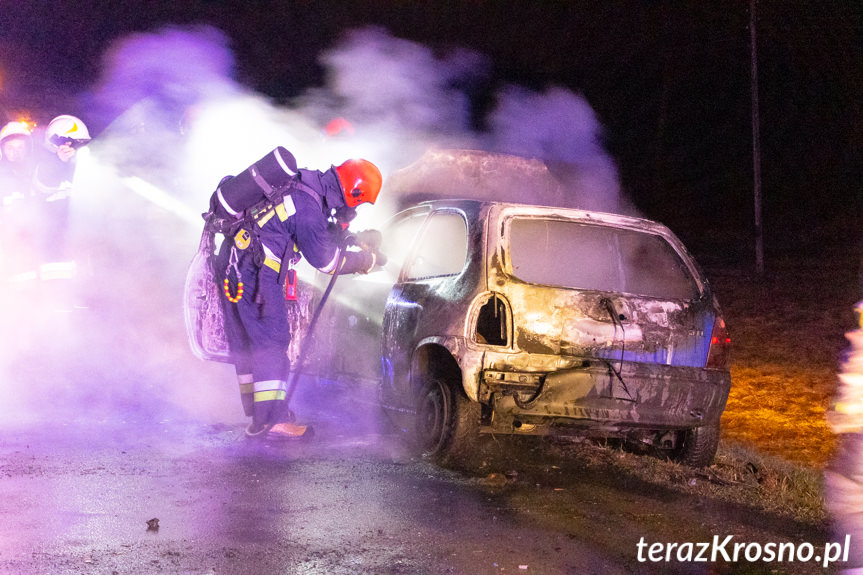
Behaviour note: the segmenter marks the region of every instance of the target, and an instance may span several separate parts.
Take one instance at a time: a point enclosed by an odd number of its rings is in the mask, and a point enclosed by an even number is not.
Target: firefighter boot
[[[262,399],[254,398],[252,406],[252,421],[247,427],[245,431],[246,436],[252,438],[263,438],[274,424],[280,421],[279,417],[283,411],[284,400],[266,397]]]
[[[254,380],[250,369],[249,372],[239,373],[237,376],[242,407],[245,415],[249,417],[252,417],[254,413],[253,407],[254,401]]]
[[[310,426],[300,425],[295,423],[283,422],[272,425],[266,435],[266,439],[271,440],[279,440],[298,439],[307,436],[311,430]]]
[[[257,424],[253,422],[246,427],[245,431],[245,435],[250,438],[263,438],[266,434],[268,430],[268,426],[264,424]]]
[[[300,425],[293,423],[286,422],[274,424],[259,425],[253,422],[248,425],[245,431],[246,437],[270,440],[287,440],[298,439],[311,436],[312,430],[311,426]]]
[[[253,397],[253,393],[249,393],[241,392],[240,396],[243,409],[245,415],[249,417],[253,416],[253,403],[254,405]]]
[[[274,414],[277,423],[271,425],[266,439],[278,440],[285,439],[296,439],[311,436],[312,427],[296,423],[296,416],[293,411],[289,409],[286,403],[281,405],[278,414]]]

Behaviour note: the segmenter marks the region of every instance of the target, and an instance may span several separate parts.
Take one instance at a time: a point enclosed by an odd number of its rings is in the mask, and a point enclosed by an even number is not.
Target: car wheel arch
[[[461,367],[449,348],[441,341],[434,341],[426,340],[416,347],[412,355],[410,376],[412,392],[417,393],[425,382],[432,377],[440,377],[453,384],[461,381]]]
[[[424,376],[430,374],[440,374],[446,376],[452,385],[460,384],[461,389],[471,401],[478,402],[479,380],[479,375],[482,369],[483,350],[475,346],[468,346],[463,338],[452,336],[434,336],[425,338],[418,343],[411,356],[409,380],[411,392],[416,393],[422,384]]]

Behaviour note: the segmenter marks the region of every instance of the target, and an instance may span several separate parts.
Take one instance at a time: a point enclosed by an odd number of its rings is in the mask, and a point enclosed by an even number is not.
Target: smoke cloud
[[[143,101],[155,101],[153,111],[166,115],[177,113],[203,99],[235,91],[234,78],[235,63],[226,37],[220,30],[203,26],[187,29],[170,27],[157,33],[139,33],[115,42],[106,52],[103,58],[102,75],[96,88],[95,103],[98,107],[95,112],[119,114],[125,113]]]
[[[452,135],[463,138],[469,119],[469,102],[466,94],[458,88],[483,76],[485,63],[480,55],[462,49],[442,57],[436,57],[428,48],[409,41],[392,37],[382,29],[372,28],[350,32],[338,47],[324,54],[321,59],[328,71],[328,82],[324,90],[330,94],[329,100],[339,103],[336,107],[340,114],[355,119],[366,127],[385,126],[393,130],[402,130],[402,137],[414,135],[426,140],[436,136]]]
[[[462,48],[440,55],[420,44],[397,38],[378,28],[350,31],[338,45],[321,55],[328,83],[310,90],[290,105],[278,105],[238,84],[234,78],[235,63],[225,34],[212,28],[171,28],[121,39],[106,52],[102,76],[91,91],[83,120],[97,132],[91,144],[80,154],[72,204],[72,235],[79,272],[74,289],[59,283],[32,291],[28,305],[7,310],[13,319],[33,318],[22,334],[3,342],[1,399],[8,419],[63,416],[186,417],[232,422],[242,418],[232,366],[198,361],[189,351],[184,330],[182,294],[186,268],[196,250],[209,197],[222,176],[238,173],[280,144],[293,152],[302,167],[324,170],[350,157],[366,157],[381,166],[386,184],[378,206],[362,206],[356,228],[376,226],[398,206],[397,189],[387,183],[400,168],[425,160],[429,181],[454,181],[447,155],[424,155],[429,150],[459,148],[525,155],[532,170],[494,171],[490,184],[459,186],[457,194],[614,211],[629,210],[621,195],[614,162],[602,149],[600,125],[585,98],[557,86],[541,93],[507,85],[496,94],[495,106],[483,123],[472,117],[471,92],[490,81],[488,60],[482,55]],[[352,306],[348,321],[354,324],[375,314],[347,292],[352,290],[336,291],[333,301]],[[349,121],[353,134],[326,136],[323,128],[336,117]],[[425,186],[423,196],[452,195],[453,186]],[[487,131],[476,131],[473,125],[488,125]],[[377,357],[377,344],[367,354]]]
[[[498,104],[490,116],[491,133],[489,137],[491,148],[505,153],[543,160],[562,183],[565,189],[562,203],[568,207],[613,212],[634,212],[621,196],[616,165],[601,145],[602,130],[593,110],[583,97],[560,87],[553,87],[542,93],[531,92],[517,86],[507,86],[498,96]],[[539,204],[544,198],[537,198]]]

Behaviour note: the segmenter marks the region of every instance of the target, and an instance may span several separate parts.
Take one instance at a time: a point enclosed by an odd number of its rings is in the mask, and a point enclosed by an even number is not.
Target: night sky
[[[464,47],[488,57],[490,75],[465,89],[471,94],[475,127],[480,130],[493,93],[504,82],[539,90],[560,85],[586,97],[604,127],[605,147],[617,162],[623,189],[644,214],[670,225],[691,247],[745,262],[749,256],[753,217],[751,84],[749,2],[576,2],[520,1],[411,2],[370,0],[363,2],[128,1],[118,2],[0,1],[0,113],[5,121],[24,109],[47,115],[74,110],[86,116],[80,95],[99,77],[101,55],[111,42],[131,33],[155,30],[165,25],[210,24],[229,36],[240,82],[285,104],[323,79],[318,54],[337,43],[347,30],[374,25],[442,52]],[[863,185],[863,7],[860,2],[798,2],[760,0],[756,5],[764,225],[768,255],[790,250],[857,249]]]

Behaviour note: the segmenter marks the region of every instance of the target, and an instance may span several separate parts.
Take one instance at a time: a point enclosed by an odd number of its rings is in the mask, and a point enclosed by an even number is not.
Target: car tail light
[[[723,318],[717,316],[713,326],[706,366],[706,368],[713,369],[727,369],[729,361],[731,339],[730,338]]]

